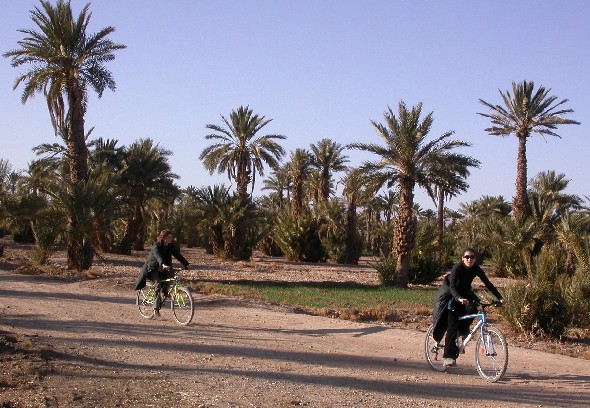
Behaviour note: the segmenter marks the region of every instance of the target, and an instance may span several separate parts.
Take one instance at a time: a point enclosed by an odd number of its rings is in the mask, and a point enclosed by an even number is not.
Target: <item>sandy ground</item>
[[[186,327],[175,324],[170,310],[163,310],[159,320],[146,320],[140,316],[134,304],[133,284],[138,266],[145,254],[118,262],[124,269],[117,269],[109,258],[97,263],[93,280],[68,281],[45,277],[17,274],[10,270],[15,257],[5,253],[4,263],[0,263],[0,407],[152,407],[166,405],[194,407],[460,407],[587,407],[590,400],[590,361],[511,346],[508,372],[500,383],[488,384],[476,374],[471,349],[458,360],[458,367],[446,374],[430,371],[422,355],[424,331],[398,328],[376,323],[361,323],[295,313],[287,309],[244,300],[195,294],[196,312],[193,322]],[[192,254],[193,274],[200,276],[218,271],[224,280],[233,273],[229,267],[219,268],[206,264],[200,255]],[[268,263],[268,268],[260,268],[260,274],[278,274],[276,267]],[[359,269],[350,273],[370,274],[370,269]]]

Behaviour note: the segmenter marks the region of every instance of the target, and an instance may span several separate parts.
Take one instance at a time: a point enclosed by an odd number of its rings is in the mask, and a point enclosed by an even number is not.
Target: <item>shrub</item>
[[[506,288],[505,295],[509,301],[506,307],[501,309],[501,313],[511,327],[527,335],[537,335],[553,337],[562,337],[571,319],[571,315],[561,288],[557,282],[537,282],[531,281],[522,281]]]
[[[418,222],[414,249],[412,253],[410,268],[410,283],[416,283],[427,284],[436,279],[440,274],[442,270],[442,266],[439,262],[439,252],[436,240],[437,233],[435,223],[423,222]]]
[[[319,215],[319,229],[318,233],[323,248],[328,258],[333,261],[339,264],[357,264],[362,253],[363,245],[362,239],[355,227],[355,220],[351,220],[344,203],[335,199],[317,206],[316,210]]]
[[[33,262],[39,265],[45,265],[49,257],[53,251],[55,241],[62,230],[49,219],[38,219],[31,222],[31,229],[34,235],[36,244],[32,251],[32,258]]]
[[[540,252],[527,269],[528,279],[507,288],[506,296],[509,301],[507,306],[501,312],[511,326],[515,329],[527,335],[537,335],[553,337],[561,337],[574,319],[576,311],[572,307],[567,295],[568,289],[571,285],[571,279],[561,272],[564,266],[564,257],[558,246],[548,246]]]
[[[380,260],[374,267],[377,271],[379,275],[380,281],[384,286],[389,286],[393,285],[394,279],[396,275],[396,270],[397,258],[393,256],[387,256],[380,259]]]
[[[273,233],[273,239],[285,254],[288,261],[299,261],[316,262],[325,260],[326,256],[325,252],[321,244],[318,233],[319,225],[314,216],[310,212],[305,212],[298,216],[293,215],[288,209],[283,211],[278,215],[276,224]]]

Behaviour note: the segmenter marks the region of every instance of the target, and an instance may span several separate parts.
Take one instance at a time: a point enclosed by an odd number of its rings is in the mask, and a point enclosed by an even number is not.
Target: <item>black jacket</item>
[[[471,268],[467,268],[462,261],[454,266],[449,274],[444,278],[442,286],[440,287],[436,297],[433,313],[433,323],[435,326],[433,336],[437,342],[441,340],[446,330],[447,322],[447,316],[446,311],[451,300],[457,301],[461,298],[466,298],[472,303],[479,300],[472,290],[472,283],[475,277],[479,277],[486,287],[500,300],[502,297],[500,293],[489,280],[479,265],[475,265]]]
[[[167,246],[162,245],[160,242],[156,242],[152,248],[141,270],[135,286],[135,291],[145,287],[147,277],[151,275],[154,272],[159,270],[162,265],[166,265],[171,266],[172,256],[174,256],[185,268],[190,264],[180,253],[176,245],[172,243]]]

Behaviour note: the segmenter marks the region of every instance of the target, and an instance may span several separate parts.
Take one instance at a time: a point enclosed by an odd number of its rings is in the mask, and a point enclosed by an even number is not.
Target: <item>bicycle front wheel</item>
[[[148,283],[144,288],[136,291],[136,305],[141,315],[145,318],[150,319],[154,317],[154,307],[155,293],[153,285]]]
[[[178,287],[172,294],[172,309],[174,317],[177,323],[184,325],[188,325],[191,321],[193,317],[194,312],[194,308],[193,301],[190,290],[186,287]]]
[[[507,370],[508,364],[508,347],[504,335],[496,328],[488,325],[484,330],[483,337],[481,335],[477,340],[475,350],[476,367],[479,375],[488,382],[495,382],[501,379]]]
[[[434,325],[431,325],[427,331],[425,339],[424,348],[425,356],[428,363],[433,370],[441,372],[446,371],[447,367],[443,365],[443,359],[444,345],[436,341],[433,337]]]

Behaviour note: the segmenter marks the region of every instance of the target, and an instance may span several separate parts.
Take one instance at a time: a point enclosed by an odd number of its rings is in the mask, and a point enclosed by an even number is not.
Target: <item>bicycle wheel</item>
[[[433,370],[440,372],[446,371],[448,367],[443,365],[443,358],[444,344],[437,342],[433,337],[434,325],[431,325],[428,329],[426,333],[424,346],[425,356],[428,363]]]
[[[507,370],[508,362],[508,347],[504,335],[496,328],[488,325],[484,330],[484,335],[479,337],[476,342],[475,353],[476,365],[478,373],[485,380],[491,382],[495,382],[501,379]],[[486,354],[486,345],[488,351]]]
[[[148,283],[144,288],[136,291],[136,304],[141,315],[145,318],[150,319],[154,317],[154,298],[155,300],[154,292],[154,288],[152,284]]]
[[[174,317],[177,322],[182,325],[188,325],[191,321],[193,317],[194,311],[193,300],[191,294],[190,289],[183,287],[179,287],[171,293],[172,299],[172,309]]]

